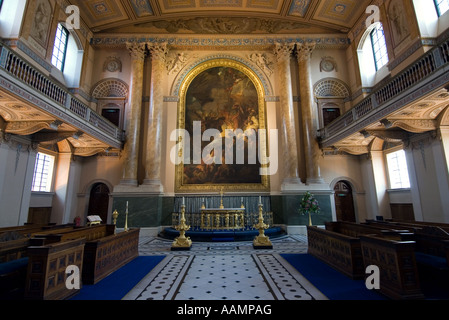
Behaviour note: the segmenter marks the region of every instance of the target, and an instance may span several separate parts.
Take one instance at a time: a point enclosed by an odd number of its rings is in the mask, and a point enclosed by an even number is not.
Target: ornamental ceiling
[[[81,17],[93,33],[121,33],[198,34],[222,34],[305,33],[309,34],[318,33],[347,33],[364,13],[371,0],[203,0],[66,0],[70,4],[79,6],[81,13]]]

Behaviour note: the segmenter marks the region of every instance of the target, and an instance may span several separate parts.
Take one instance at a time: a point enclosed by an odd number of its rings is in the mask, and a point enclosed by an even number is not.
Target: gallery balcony
[[[335,151],[358,155],[369,153],[371,141],[376,137],[386,141],[405,141],[415,134],[433,131],[445,124],[441,118],[449,102],[448,86],[449,82],[449,38],[447,37],[437,40],[437,44],[399,73],[386,79],[373,88],[371,93],[345,113],[318,131],[321,148],[330,152]]]
[[[60,83],[42,72],[25,58],[4,44],[0,41],[0,116],[5,120],[0,122],[0,128],[4,133],[31,137],[31,142],[50,145],[57,143],[60,152],[70,152],[82,156],[88,156],[107,151],[121,149],[124,141],[124,135],[123,131],[93,110],[86,104],[79,99]]]

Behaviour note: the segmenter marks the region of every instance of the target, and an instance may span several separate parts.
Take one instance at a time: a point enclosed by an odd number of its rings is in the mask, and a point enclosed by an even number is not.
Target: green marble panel
[[[299,213],[300,202],[304,194],[293,195],[271,196],[271,205],[274,216],[274,224],[297,225],[309,225],[309,219],[308,215],[303,215]],[[321,211],[321,213],[316,215],[312,215],[312,225],[323,225],[327,221],[332,221],[332,215],[331,200],[332,194],[318,194],[314,196],[318,200]]]
[[[125,224],[126,214],[126,204],[128,201],[128,227],[157,227],[161,225],[161,217],[163,205],[163,198],[159,196],[146,196],[142,197],[115,197],[113,200],[113,211],[116,210],[120,213],[117,220],[117,228],[123,228]]]

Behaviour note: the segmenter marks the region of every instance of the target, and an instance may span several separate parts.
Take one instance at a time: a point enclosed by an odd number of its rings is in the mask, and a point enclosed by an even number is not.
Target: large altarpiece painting
[[[262,129],[266,129],[266,114],[263,88],[258,77],[252,70],[242,63],[227,59],[218,59],[205,62],[197,66],[186,76],[180,91],[180,101],[178,109],[178,128],[187,132],[184,143],[184,161],[176,166],[176,192],[214,192],[219,190],[232,191],[269,191],[269,177],[260,173],[261,164],[258,157],[260,148],[267,148],[266,139],[258,139]],[[217,134],[213,136],[207,135],[211,130]],[[201,142],[198,142],[199,138],[198,132],[201,132]],[[220,149],[211,149],[215,145]],[[222,152],[216,154],[216,150],[222,150]],[[249,136],[252,131],[255,136]],[[241,157],[243,149],[244,159]]]

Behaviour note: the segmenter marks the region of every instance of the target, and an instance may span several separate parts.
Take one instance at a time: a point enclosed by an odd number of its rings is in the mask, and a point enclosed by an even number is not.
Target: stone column
[[[168,51],[166,42],[161,44],[148,44],[148,48],[151,54],[151,74],[150,97],[147,140],[146,151],[145,174],[144,184],[149,192],[163,192],[163,187],[161,183],[161,164],[162,142],[162,130],[163,104],[164,100],[163,91],[163,76],[166,71],[165,65],[166,57]]]
[[[315,43],[311,43],[299,43],[296,45],[299,68],[300,103],[301,105],[302,125],[304,141],[304,147],[306,166],[306,184],[323,184],[324,182],[320,175],[319,158],[320,154],[320,150],[316,135],[317,129],[313,111],[314,103],[311,68],[311,54],[315,47]]]
[[[297,149],[295,117],[294,112],[290,62],[291,54],[293,49],[293,45],[282,44],[277,44],[274,52],[276,57],[279,76],[279,90],[281,113],[281,132],[282,146],[280,157],[284,158],[284,177],[282,186],[282,190],[285,191],[291,189],[295,190],[295,186],[302,185],[298,171],[298,154]]]
[[[144,71],[145,47],[145,43],[128,43],[127,47],[131,55],[131,69],[130,104],[126,116],[126,138],[124,146],[124,166],[123,177],[120,183],[121,185],[138,186],[137,176],[138,170],[139,143],[140,139],[140,120],[142,113],[143,78]]]

